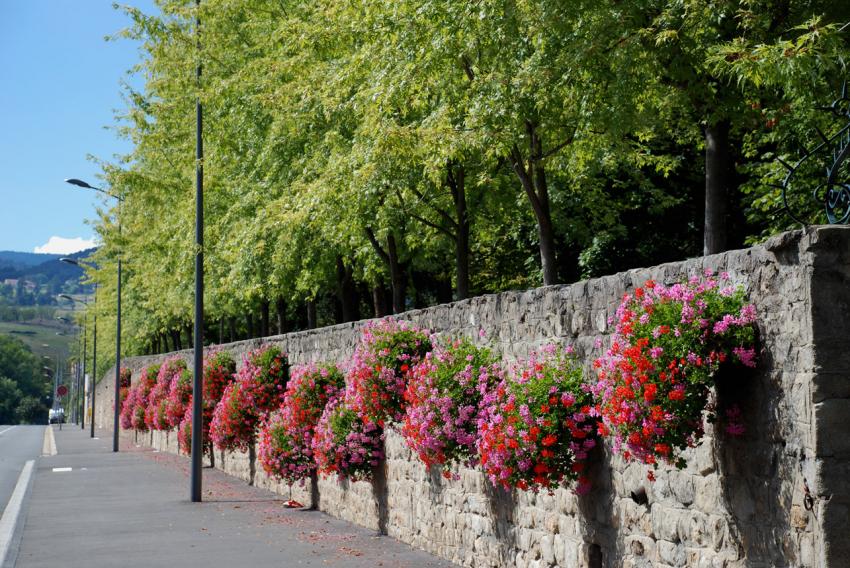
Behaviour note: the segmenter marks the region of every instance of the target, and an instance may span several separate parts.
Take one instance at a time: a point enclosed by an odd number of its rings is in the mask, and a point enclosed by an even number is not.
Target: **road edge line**
[[[48,425],[45,430],[43,441],[42,452],[42,456],[54,456],[57,454],[57,450],[54,433],[53,432],[52,426]]]
[[[29,460],[25,463],[12,494],[0,520],[0,566],[5,567],[9,552],[12,548],[12,543],[23,507],[24,499],[30,485],[34,468],[35,460]]]

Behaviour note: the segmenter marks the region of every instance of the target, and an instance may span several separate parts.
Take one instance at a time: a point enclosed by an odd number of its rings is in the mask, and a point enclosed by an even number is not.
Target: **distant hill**
[[[36,266],[50,260],[55,260],[63,256],[56,254],[46,254],[10,251],[0,251],[0,266],[9,267],[18,269]]]
[[[91,286],[84,286],[79,282],[83,276],[83,268],[58,260],[63,256],[79,259],[86,259],[95,249],[90,249],[73,254],[65,255],[14,253],[6,257],[19,264],[15,266],[4,265],[4,260],[0,257],[0,313],[0,321],[24,321],[46,315],[30,309],[37,306],[49,306],[56,305],[56,296],[61,293],[74,294],[91,292]],[[35,265],[22,265],[21,262],[30,262],[34,257],[42,262]],[[27,308],[27,312],[15,311],[14,307]]]
[[[59,258],[66,257],[78,259],[85,259],[97,249],[93,248],[67,255],[30,253],[7,251],[0,251],[0,281],[7,279],[22,279],[34,281],[59,281],[75,280],[82,276],[82,268],[65,263],[59,262]]]

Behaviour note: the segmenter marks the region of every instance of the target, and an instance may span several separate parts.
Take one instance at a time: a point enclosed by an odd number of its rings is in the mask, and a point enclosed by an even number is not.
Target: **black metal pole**
[[[80,392],[78,401],[80,412],[80,419],[81,429],[85,431],[85,385],[86,379],[87,339],[87,310],[84,319],[84,324],[83,328],[84,332],[83,343],[83,355],[82,372],[80,382]]]
[[[192,502],[202,502],[203,412],[203,244],[203,149],[202,126],[202,106],[199,93],[196,99],[196,200],[195,253],[195,287],[193,392],[191,444],[191,482],[190,493]],[[197,44],[200,49],[200,16],[198,12],[196,19]],[[199,89],[202,69],[199,61],[195,71]],[[200,8],[200,0],[196,0],[196,10]]]
[[[75,365],[74,373],[74,401],[73,406],[74,424],[79,424],[79,406],[78,402],[80,395],[80,382],[81,362],[82,361],[78,360]]]
[[[97,373],[97,361],[96,357],[97,337],[97,313],[96,309],[97,293],[97,284],[95,284],[94,301],[95,310],[93,320],[94,320],[93,337],[93,367],[91,383],[91,406],[90,429],[90,437],[95,438],[95,411],[96,395]]]
[[[121,343],[121,259],[119,255],[117,270],[117,312],[116,335],[116,349],[114,407],[113,442],[113,452],[119,452],[119,431],[120,399]],[[120,216],[120,202],[119,204],[119,218]],[[120,233],[120,219],[119,221],[119,235]]]

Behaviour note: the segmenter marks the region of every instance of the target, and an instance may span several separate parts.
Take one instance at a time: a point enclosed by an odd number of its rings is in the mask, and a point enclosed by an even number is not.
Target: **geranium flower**
[[[317,469],[312,444],[315,429],[328,401],[336,397],[344,386],[344,376],[334,364],[309,364],[294,367],[284,398],[284,404],[263,422],[259,432],[258,459],[263,468],[269,475],[287,481],[290,485],[297,481],[302,482]]]
[[[502,379],[501,371],[495,362],[493,355],[487,350],[477,348],[468,341],[458,340],[439,345],[425,356],[411,371],[404,398],[407,404],[401,431],[408,445],[426,465],[438,465],[447,467],[455,461],[471,466],[477,462],[476,441],[478,437],[477,427],[486,397]]]
[[[755,307],[746,303],[742,289],[730,291],[709,274],[667,287],[654,282],[625,296],[615,315],[616,327],[611,348],[593,364],[599,381],[592,387],[597,400],[596,411],[603,419],[601,431],[614,437],[614,448],[628,460],[635,459],[654,466],[660,461],[684,467],[681,450],[696,444],[704,432],[702,418],[716,371],[725,361],[735,361],[746,366],[755,366]],[[709,409],[709,418],[714,419],[713,410]]]
[[[590,415],[592,399],[573,351],[550,345],[533,354],[528,361],[517,363],[497,387],[486,395],[486,407],[478,423],[479,437],[477,444],[481,465],[492,482],[507,488],[535,491],[576,483],[575,490],[582,494],[590,489],[589,481],[583,474],[583,463],[591,449],[596,446],[597,419]]]

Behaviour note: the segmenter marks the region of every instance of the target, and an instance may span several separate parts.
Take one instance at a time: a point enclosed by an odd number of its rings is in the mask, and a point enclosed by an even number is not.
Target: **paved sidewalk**
[[[282,506],[286,498],[248,485],[216,470],[204,469],[204,503],[189,503],[188,462],[186,458],[131,447],[117,454],[111,452],[111,436],[103,431],[95,441],[77,427],[68,424],[62,431],[54,430],[58,455],[41,457],[38,461],[17,561],[17,568],[55,567],[206,567],[239,568],[248,566],[447,567],[455,566],[397,541],[315,511],[290,510]],[[73,468],[69,471],[56,471],[52,468]]]

